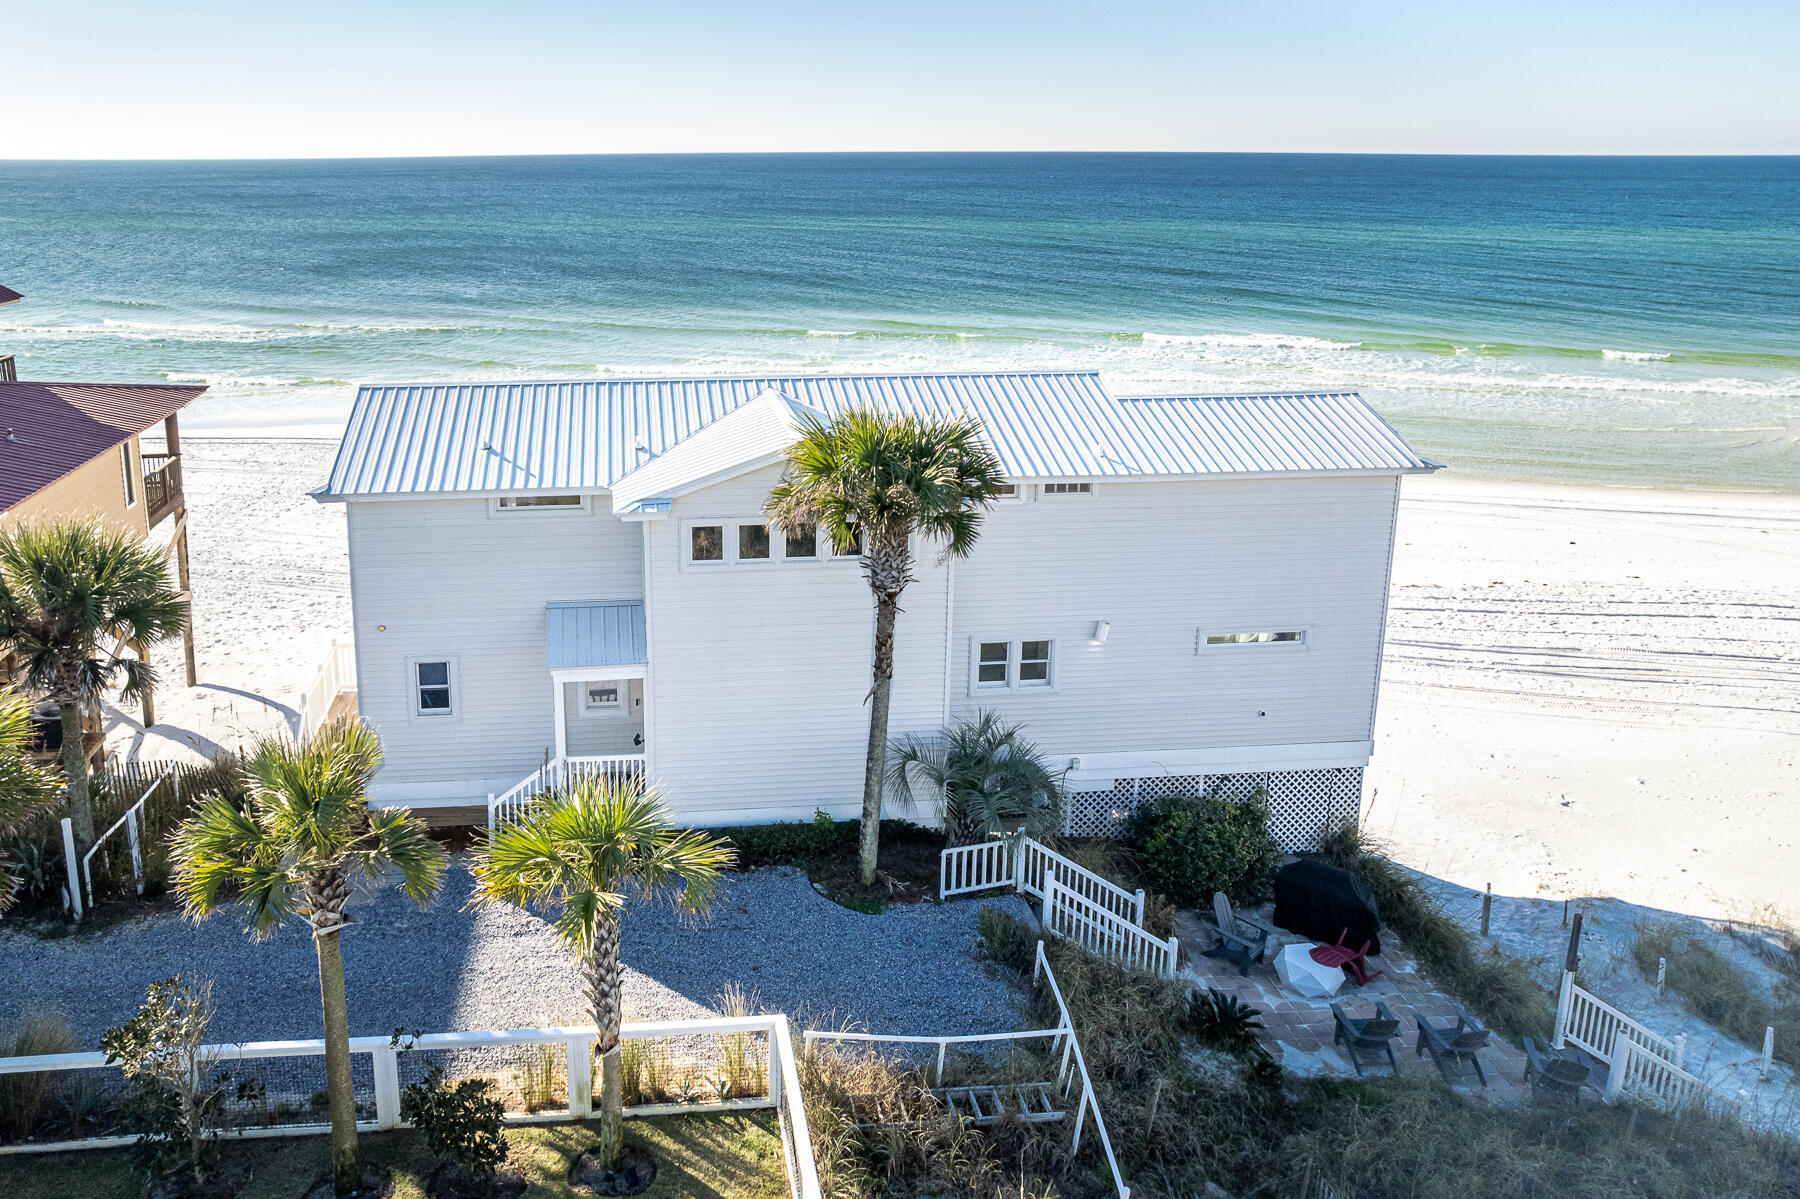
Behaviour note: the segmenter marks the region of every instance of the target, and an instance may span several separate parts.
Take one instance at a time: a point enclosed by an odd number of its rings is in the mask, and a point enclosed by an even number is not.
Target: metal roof
[[[0,511],[10,507],[72,471],[177,412],[206,390],[204,386],[0,382]]]
[[[582,601],[546,603],[546,663],[550,670],[644,664],[648,661],[644,606],[642,601]]]
[[[360,389],[326,486],[315,494],[325,500],[384,495],[604,490],[723,416],[771,390],[829,416],[856,406],[945,415],[967,413],[977,417],[1008,478],[1053,479],[1203,475],[1271,471],[1420,471],[1433,469],[1354,393],[1120,400],[1107,390],[1096,371],[640,379],[558,383],[369,385]]]
[[[799,437],[804,418],[824,419],[825,414],[798,403],[771,388],[615,482],[611,492],[614,512],[645,511],[640,505],[651,500],[667,501],[743,471],[748,464],[779,459]]]
[[[1,284],[0,286],[0,304],[6,304],[18,301],[23,298],[21,294],[14,290]]]

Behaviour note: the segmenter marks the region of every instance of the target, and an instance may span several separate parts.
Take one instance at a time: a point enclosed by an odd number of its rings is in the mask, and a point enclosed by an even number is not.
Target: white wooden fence
[[[143,793],[137,801],[112,825],[98,837],[81,859],[82,880],[84,884],[87,908],[91,908],[95,900],[92,876],[92,858],[122,826],[126,831],[136,894],[142,895],[144,888],[144,869],[141,840],[143,810],[147,801],[160,787],[167,785],[175,789],[175,806],[179,808],[179,783],[172,765],[164,771]],[[77,904],[75,910],[78,920],[82,913],[81,905]]]
[[[1047,896],[1047,880],[1052,880],[1091,903],[1141,928],[1144,915],[1144,891],[1129,892],[1020,831],[1009,837],[944,849],[940,858],[940,898],[1007,887],[1041,901]]]
[[[566,756],[554,758],[503,794],[488,797],[488,826],[491,831],[503,823],[519,819],[540,795],[572,786],[581,781],[641,782],[644,776],[645,758],[642,754],[627,755]]]
[[[1609,1100],[1628,1094],[1645,1099],[1667,1109],[1679,1109],[1693,1105],[1716,1107],[1725,1097],[1696,1076],[1633,1039],[1622,1038],[1617,1042],[1618,1052],[1610,1067],[1605,1093]]]
[[[1608,1101],[1630,1095],[1662,1106],[1676,1108],[1698,1103],[1711,1107],[1722,1104],[1727,1098],[1684,1068],[1685,1038],[1672,1039],[1657,1033],[1575,984],[1573,974],[1565,971],[1559,998],[1554,1046],[1559,1049],[1570,1043],[1608,1066],[1603,1092]]]
[[[304,741],[310,738],[322,727],[339,695],[346,692],[356,692],[357,682],[354,642],[334,640],[319,674],[300,702],[299,740]]]
[[[591,1054],[597,1033],[590,1026],[422,1034],[401,1039],[378,1037],[350,1038],[352,1073],[358,1087],[358,1129],[372,1131],[407,1127],[400,1115],[401,1074],[421,1074],[417,1062],[452,1060],[447,1077],[490,1076],[492,1061],[535,1055],[555,1070],[560,1105],[506,1113],[508,1123],[542,1123],[586,1119],[593,1114]],[[645,1103],[626,1108],[629,1117],[774,1108],[782,1128],[790,1190],[795,1199],[822,1199],[787,1020],[778,1014],[622,1025],[621,1039],[691,1047],[694,1042],[760,1037],[767,1044],[765,1094],[723,1097],[704,1103]],[[237,1117],[224,1135],[243,1138],[317,1135],[330,1132],[326,1112],[311,1105],[311,1096],[324,1087],[323,1040],[295,1040],[213,1045],[202,1050],[213,1068],[231,1069],[233,1063],[255,1063],[263,1069],[248,1076],[258,1081],[249,1101],[243,1086],[227,1098]],[[99,1072],[116,1083],[118,1071],[99,1052],[0,1058],[0,1076]],[[134,1136],[96,1136],[83,1139],[0,1145],[0,1155],[112,1148],[133,1144]],[[310,1059],[303,1070],[289,1070],[284,1084],[263,1082],[266,1074],[280,1074],[285,1059]],[[263,1120],[242,1117],[246,1101],[263,1106]],[[469,1060],[463,1067],[454,1066],[459,1055]]]
[[[1041,921],[1045,930],[1060,938],[1074,942],[1095,955],[1115,960],[1128,968],[1146,970],[1165,977],[1174,978],[1179,960],[1179,943],[1176,937],[1160,939],[1109,909],[1065,887],[1053,877],[1046,879],[1045,895],[1041,907]]]

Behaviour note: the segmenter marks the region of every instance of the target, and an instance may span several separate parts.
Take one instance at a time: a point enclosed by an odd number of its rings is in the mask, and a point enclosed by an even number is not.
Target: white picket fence
[[[86,906],[91,908],[95,901],[92,874],[92,858],[122,826],[126,831],[136,893],[142,896],[144,888],[144,866],[142,853],[141,834],[144,805],[157,789],[165,785],[175,788],[175,806],[179,808],[179,783],[172,765],[164,771],[123,815],[98,837],[81,859],[82,880],[85,888]],[[82,913],[82,906],[76,904],[75,911],[78,919]]]
[[[592,1026],[427,1033],[403,1038],[351,1037],[352,1074],[357,1083],[360,1131],[407,1128],[400,1114],[401,1074],[422,1075],[417,1062],[450,1062],[445,1071],[449,1078],[493,1075],[497,1063],[543,1061],[557,1069],[562,1106],[506,1113],[508,1123],[543,1123],[585,1119],[593,1115],[592,1050],[597,1033]],[[698,1103],[651,1103],[626,1108],[627,1116],[651,1116],[736,1110],[775,1109],[782,1127],[790,1191],[795,1199],[822,1199],[787,1020],[780,1014],[625,1024],[620,1031],[623,1040],[660,1042],[679,1054],[692,1054],[694,1044],[756,1037],[767,1051],[755,1060],[767,1062],[765,1093]],[[255,1062],[256,1087],[247,1101],[243,1085],[225,1098],[234,1117],[224,1135],[242,1138],[318,1135],[330,1132],[327,1115],[311,1098],[325,1087],[322,1039],[211,1045],[202,1050],[209,1072]],[[118,1072],[99,1052],[0,1058],[0,1075],[101,1073],[94,1085],[119,1084]],[[0,1145],[0,1155],[116,1148],[134,1143],[133,1136],[99,1136],[73,1140]],[[244,1109],[247,1103],[261,1108],[262,1120]],[[302,1059],[298,1069],[285,1065],[283,1059]]]
[[[357,679],[354,643],[350,641],[334,640],[318,676],[301,699],[299,709],[300,724],[298,734],[301,741],[309,739],[322,727],[339,695],[357,690]]]
[[[1146,970],[1164,977],[1174,978],[1179,962],[1179,943],[1176,937],[1160,939],[1114,912],[1067,888],[1051,876],[1047,881],[1041,909],[1041,921],[1045,930],[1062,939],[1072,941],[1097,956],[1113,959],[1128,968]]]
[[[1048,879],[1121,919],[1141,927],[1144,916],[1144,891],[1129,892],[1025,834],[1022,830],[1009,837],[944,849],[940,857],[940,898],[1008,887],[1041,901],[1047,896]]]
[[[568,756],[554,758],[503,794],[488,796],[488,828],[493,830],[503,823],[520,819],[539,795],[573,786],[580,781],[595,780],[621,782],[642,782],[646,762],[643,754],[621,755]]]
[[[1726,1101],[1726,1097],[1684,1068],[1685,1038],[1671,1039],[1652,1030],[1575,984],[1573,974],[1565,971],[1559,999],[1554,1044],[1557,1049],[1572,1044],[1608,1067],[1603,1093],[1611,1101],[1628,1095],[1672,1108],[1698,1103],[1713,1107]]]

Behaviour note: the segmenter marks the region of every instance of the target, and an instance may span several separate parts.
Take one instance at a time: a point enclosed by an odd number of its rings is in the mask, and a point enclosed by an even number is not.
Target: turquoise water
[[[1800,159],[1583,159],[1184,155],[817,155],[123,164],[0,163],[0,279],[28,296],[0,313],[0,339],[28,377],[206,381],[212,388],[187,421],[193,430],[337,433],[357,381],[571,378],[643,373],[852,369],[1100,368],[1116,391],[1196,391],[1335,386],[1360,388],[1423,450],[1468,473],[1572,481],[1800,489]]]

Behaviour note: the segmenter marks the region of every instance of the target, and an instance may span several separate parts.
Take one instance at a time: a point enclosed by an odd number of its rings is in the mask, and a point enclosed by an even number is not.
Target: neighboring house
[[[176,521],[171,538],[181,592],[187,596],[189,581],[185,499],[181,483],[178,412],[206,390],[200,386],[36,382],[17,380],[13,357],[0,354],[0,529],[58,517],[93,517],[145,539],[164,520]],[[191,619],[183,635],[188,686],[196,683]],[[161,452],[143,453],[139,436],[161,424],[164,442]],[[154,724],[153,696],[144,695],[144,724]],[[17,293],[0,287],[0,303],[18,299]]]
[[[386,745],[374,802],[423,808],[489,804],[551,759],[608,758],[648,772],[682,819],[700,825],[854,815],[860,807],[874,606],[858,565],[803,530],[769,529],[761,511],[803,414],[826,417],[856,406],[977,416],[1015,491],[989,513],[971,557],[948,564],[923,546],[898,626],[892,731],[929,731],[983,708],[997,709],[1068,770],[1073,832],[1110,832],[1135,802],[1173,788],[1270,784],[1277,836],[1290,847],[1311,844],[1330,819],[1356,814],[1372,742],[1400,476],[1435,470],[1352,392],[1134,399],[1111,395],[1096,372],[670,379],[568,383],[362,387],[320,501],[346,503],[360,707]]]

